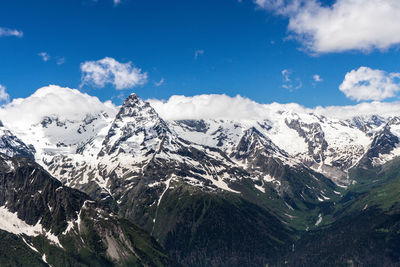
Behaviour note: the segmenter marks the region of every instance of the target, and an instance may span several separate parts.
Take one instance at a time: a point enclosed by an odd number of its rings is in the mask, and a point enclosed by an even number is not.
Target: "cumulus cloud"
[[[66,61],[65,57],[58,57],[57,60],[56,64],[59,65],[61,65],[65,63]]]
[[[6,28],[2,27],[0,27],[0,37],[14,36],[17,37],[21,38],[23,36],[23,32],[19,30]]]
[[[290,91],[294,91],[301,88],[302,86],[302,81],[297,77],[293,78],[293,72],[290,70],[285,69],[281,71],[282,77],[282,87],[289,90]]]
[[[9,101],[9,95],[6,91],[6,87],[0,84],[0,102],[5,103],[3,102],[8,103]]]
[[[400,1],[396,0],[335,0],[333,4],[329,6],[323,5],[320,0],[255,0],[256,5],[289,18],[288,30],[293,38],[295,38],[301,42],[307,50],[317,53],[340,52],[350,50],[356,50],[369,51],[373,49],[387,49],[400,43],[400,23],[397,23],[400,12]]]
[[[81,68],[82,75],[81,82],[82,80],[81,86],[86,85],[91,85],[102,88],[107,84],[112,84],[117,90],[121,90],[135,87],[136,86],[145,84],[147,81],[147,73],[142,71],[142,70],[133,66],[132,62],[123,63],[117,62],[114,58],[106,57],[102,59],[95,61],[87,61],[81,64],[80,68]]]
[[[366,67],[360,67],[359,69],[348,72],[345,76],[345,78],[339,88],[347,97],[353,100],[359,101],[364,100],[382,100],[387,98],[394,97],[396,93],[400,91],[400,73],[388,73],[384,71],[380,70],[376,70]]]
[[[183,119],[235,119],[233,118],[242,119],[254,118],[260,116],[262,117],[265,110],[263,106],[249,99],[240,96],[230,97],[226,95],[210,94],[212,95],[198,95],[191,97],[176,95],[170,97],[168,101],[163,101],[155,99],[151,99],[147,100],[162,117],[168,120]]]
[[[40,56],[44,62],[45,62],[49,61],[51,57],[50,56],[47,52],[42,52],[38,53],[38,56]]]
[[[313,80],[316,82],[322,82],[323,80],[320,75],[316,74],[314,75],[313,76]]]
[[[84,119],[87,114],[97,114],[101,112],[106,112],[112,116],[112,115],[116,114],[116,107],[109,101],[103,103],[96,97],[88,95],[77,90],[54,85],[50,85],[39,89],[33,94],[26,98],[18,98],[13,100],[9,103],[0,108],[0,119],[7,125],[11,125],[17,128],[25,128],[42,121],[43,117],[48,116],[56,116],[61,119],[78,120]]]
[[[265,104],[258,103],[248,98],[240,96],[231,97],[226,95],[211,94],[209,95],[198,95],[189,97],[180,95],[171,96],[167,101],[152,99],[147,100],[163,119],[170,120],[193,119],[217,119],[240,120],[260,120],[274,118],[276,114],[282,111],[298,113],[313,113],[331,118],[342,119],[349,119],[355,116],[365,116],[378,115],[386,117],[391,116],[398,116],[400,113],[400,102],[384,103],[380,102],[362,103],[356,105],[342,106],[334,106],[307,108],[295,103],[281,104],[277,103]]]

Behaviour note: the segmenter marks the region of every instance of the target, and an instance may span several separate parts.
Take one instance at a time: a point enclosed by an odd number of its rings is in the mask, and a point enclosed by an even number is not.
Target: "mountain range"
[[[21,264],[63,266],[141,265],[148,266],[266,266],[347,265],[397,265],[400,261],[400,196],[398,187],[400,176],[400,116],[355,116],[348,119],[331,118],[313,113],[299,113],[278,105],[261,119],[224,119],[164,120],[150,104],[132,93],[117,110],[98,110],[70,118],[50,113],[40,117],[40,121],[17,126],[5,123],[0,125],[0,183],[0,233],[9,245],[0,248],[0,263],[14,265]]]

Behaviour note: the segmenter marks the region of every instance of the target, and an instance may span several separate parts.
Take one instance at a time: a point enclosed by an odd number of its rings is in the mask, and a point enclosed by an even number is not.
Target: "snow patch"
[[[50,232],[48,232],[41,226],[40,221],[34,226],[28,224],[22,220],[18,218],[17,213],[13,213],[9,211],[6,207],[2,206],[0,209],[0,229],[18,235],[24,234],[28,236],[33,236],[44,235],[50,241],[60,247],[62,247],[58,239],[55,235]]]
[[[315,224],[315,226],[321,225],[319,224],[322,222],[323,218],[322,219],[322,214],[319,214],[318,219]]]
[[[255,188],[264,193],[265,193],[265,188],[262,186],[258,186],[260,185],[255,184]]]
[[[39,251],[25,240],[26,239],[21,236],[22,239],[27,246],[34,251],[38,253],[39,253]]]

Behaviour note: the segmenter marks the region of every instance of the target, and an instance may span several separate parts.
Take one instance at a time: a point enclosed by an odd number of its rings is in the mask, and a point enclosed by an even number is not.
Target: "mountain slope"
[[[333,214],[334,220],[320,229],[303,234],[302,238],[297,242],[295,251],[289,252],[285,259],[292,265],[320,265],[335,266],[349,264],[359,266],[398,266],[400,259],[400,171],[400,159],[398,158],[383,165],[370,170],[365,170],[365,166],[359,168],[363,171],[354,170],[352,175],[361,182],[352,186],[337,206]]]
[[[106,208],[93,201],[85,194],[73,189],[64,186],[57,180],[53,178],[39,166],[28,159],[17,157],[12,158],[0,153],[0,212],[1,216],[0,229],[19,237],[3,233],[7,238],[11,238],[18,248],[25,250],[29,247],[35,256],[28,259],[39,264],[48,263],[55,266],[93,265],[105,265],[124,264],[129,262],[139,265],[146,264],[164,265],[170,262],[157,243],[143,231],[127,221],[119,219]],[[42,261],[37,261],[38,256]]]
[[[32,159],[34,159],[34,154],[36,153],[35,149],[32,145],[28,146],[8,129],[4,126],[2,122],[0,120],[0,152],[12,157],[13,156],[19,156],[26,157]]]

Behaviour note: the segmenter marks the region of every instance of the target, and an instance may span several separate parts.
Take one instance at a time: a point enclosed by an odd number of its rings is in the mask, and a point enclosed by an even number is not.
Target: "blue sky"
[[[29,96],[39,88],[51,84],[75,88],[99,97],[103,101],[110,99],[118,105],[130,93],[135,92],[145,99],[149,98],[166,99],[173,95],[224,94],[231,96],[240,95],[262,103],[278,102],[283,103],[295,102],[308,107],[334,105],[349,105],[371,100],[388,101],[398,100],[399,59],[398,40],[393,36],[398,32],[398,21],[392,20],[393,27],[378,42],[373,38],[374,31],[382,32],[378,26],[372,29],[370,24],[362,24],[362,14],[337,32],[331,35],[324,29],[309,25],[319,23],[327,28],[336,23],[324,16],[326,10],[342,21],[341,8],[358,10],[357,3],[365,6],[377,4],[377,0],[338,0],[326,1],[310,0],[311,5],[290,6],[302,0],[287,1],[261,0],[188,1],[142,0],[121,0],[120,4],[109,0],[49,0],[37,1],[3,0],[0,9],[0,52],[0,84],[5,87],[11,99]],[[115,84],[105,82],[104,86],[92,82],[82,83],[81,63],[96,62],[108,56],[120,63],[130,63],[148,76],[142,83],[117,90]],[[392,6],[391,11],[376,9],[378,16],[370,16],[373,24],[381,21],[379,15],[390,20],[400,9],[394,0],[383,0]],[[311,10],[318,12],[319,16],[310,21],[304,21],[302,16]],[[354,70],[349,83],[338,90],[345,79],[345,75]],[[372,98],[367,90],[373,90],[372,85],[381,88]],[[355,36],[363,30],[372,35]],[[320,75],[321,81],[314,81],[313,75]],[[360,85],[367,85],[364,92],[360,92]],[[4,33],[15,29],[20,34]],[[310,37],[310,31],[318,34]],[[362,65],[368,68],[361,72]]]

